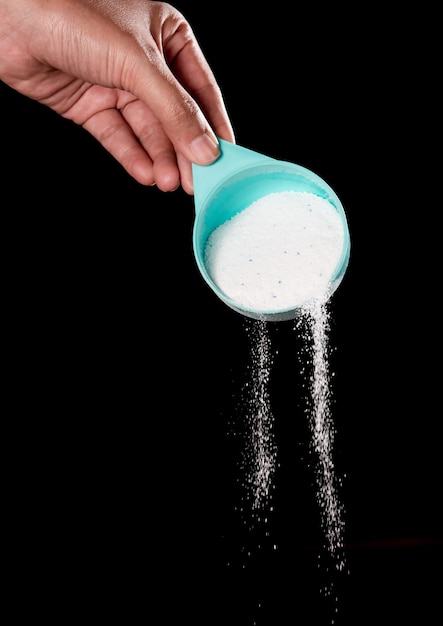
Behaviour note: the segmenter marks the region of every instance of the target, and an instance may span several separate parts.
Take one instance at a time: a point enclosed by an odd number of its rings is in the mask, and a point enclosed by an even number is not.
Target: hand
[[[215,161],[219,154],[216,136],[234,142],[234,136],[219,87],[188,23],[180,13],[167,3],[145,0],[0,0],[0,78],[15,90],[47,106],[86,129],[109,151],[134,179],[144,185],[156,185],[163,191],[173,191],[181,184],[186,193],[193,194],[191,162],[204,165]]]

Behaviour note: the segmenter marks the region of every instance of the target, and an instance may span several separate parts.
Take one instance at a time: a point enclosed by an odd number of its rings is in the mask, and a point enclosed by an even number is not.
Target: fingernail
[[[220,154],[220,148],[218,142],[215,137],[213,137],[205,133],[192,141],[190,145],[190,148],[194,156],[194,163],[201,165],[208,165],[215,161]]]

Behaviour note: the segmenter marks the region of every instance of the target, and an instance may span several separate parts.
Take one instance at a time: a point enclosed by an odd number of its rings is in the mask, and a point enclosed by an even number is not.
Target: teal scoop
[[[244,147],[219,139],[221,154],[215,162],[208,166],[192,165],[193,174],[195,217],[193,232],[193,250],[197,266],[204,280],[220,300],[233,310],[247,317],[269,321],[282,321],[296,318],[301,312],[300,302],[277,310],[251,308],[235,300],[224,292],[212,279],[205,252],[208,239],[213,231],[248,207],[254,202],[270,194],[289,191],[308,192],[328,201],[336,210],[342,222],[344,233],[343,246],[339,260],[329,279],[328,298],[332,295],[342,280],[348,265],[350,254],[350,238],[348,225],[344,209],[340,200],[332,188],[318,175],[306,168],[291,162],[277,160]]]

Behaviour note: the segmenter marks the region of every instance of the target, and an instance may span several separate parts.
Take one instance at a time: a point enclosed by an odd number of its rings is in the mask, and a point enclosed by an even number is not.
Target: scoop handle
[[[247,167],[270,161],[275,163],[275,159],[266,156],[257,152],[222,139],[218,138],[221,153],[219,157],[216,161],[209,165],[204,166],[192,164],[192,168],[194,189],[194,201],[196,213],[200,210],[208,194],[222,181],[228,177]]]

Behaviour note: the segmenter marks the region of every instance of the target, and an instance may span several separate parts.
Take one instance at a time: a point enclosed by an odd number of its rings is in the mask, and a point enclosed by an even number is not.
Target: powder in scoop
[[[332,276],[341,256],[344,240],[344,227],[340,216],[334,206],[327,200],[309,192],[284,191],[269,194],[260,198],[219,226],[209,235],[205,250],[205,263],[211,278],[221,291],[238,305],[258,311],[278,311],[299,307],[308,301],[324,295],[328,290]]]

